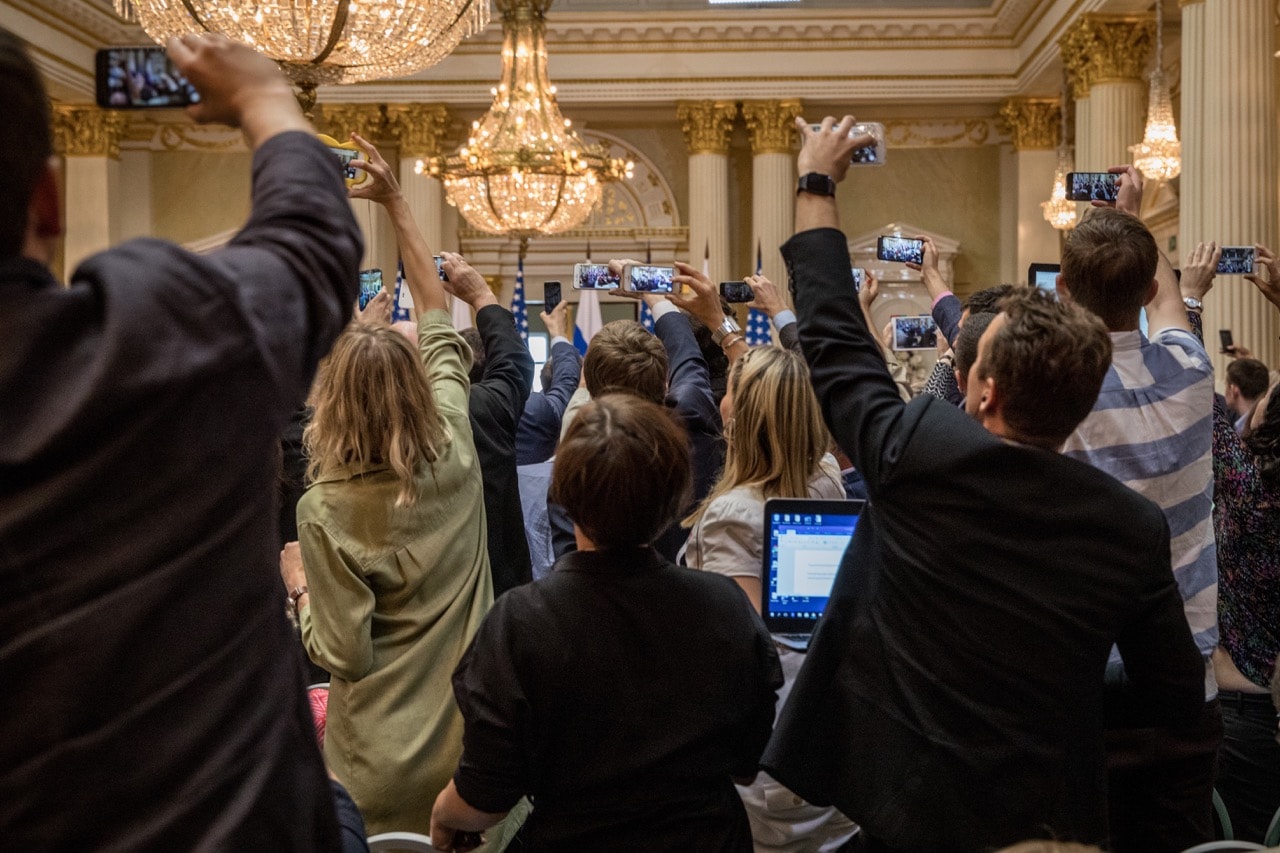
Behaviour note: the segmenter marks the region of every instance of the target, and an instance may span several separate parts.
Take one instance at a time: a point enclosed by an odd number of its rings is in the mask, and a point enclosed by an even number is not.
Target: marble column
[[[1060,138],[1060,102],[1055,99],[1029,98],[1010,98],[1003,103],[1000,110],[1001,121],[1012,140],[1017,201],[1015,281],[1024,281],[1030,263],[1055,263],[1060,255],[1058,232],[1045,220],[1041,204],[1049,198],[1057,164],[1057,148]]]
[[[704,100],[677,103],[677,114],[689,154],[689,263],[699,267],[705,254],[709,256],[709,274],[713,283],[734,278],[730,261],[729,163],[728,154],[730,137],[737,108],[735,102]]]
[[[1079,171],[1104,171],[1110,167],[1132,162],[1129,147],[1141,141],[1144,132],[1147,86],[1145,78],[1155,35],[1153,18],[1094,14],[1081,15],[1059,41],[1076,105],[1075,167]]]
[[[1181,0],[1181,78],[1179,135],[1181,139],[1181,171],[1179,179],[1179,256],[1186,257],[1199,241],[1210,239],[1204,227],[1204,209],[1206,201],[1205,135],[1206,103],[1204,42],[1205,0]]]
[[[65,228],[63,251],[63,266],[67,279],[83,259],[106,248],[119,240],[120,224],[116,210],[120,200],[120,143],[127,123],[124,115],[118,112],[101,110],[95,107],[58,105],[54,110],[53,123],[55,151],[63,157]]]
[[[774,283],[785,301],[791,302],[785,266],[779,248],[794,234],[794,204],[796,180],[795,155],[797,136],[794,119],[803,113],[800,100],[744,101],[743,114],[748,129],[753,153],[752,216],[752,253],[758,245],[762,250],[763,274]]]
[[[322,131],[341,143],[348,142],[351,134],[355,133],[379,146],[380,153],[392,164],[395,157],[380,144],[386,135],[386,119],[381,107],[375,104],[324,104],[321,108],[322,115],[320,125]],[[398,255],[394,234],[389,218],[381,205],[362,199],[351,199],[350,204],[364,236],[365,246],[362,268],[382,268],[385,282],[391,287],[395,276],[395,260]]]
[[[1190,240],[1217,240],[1220,245],[1251,245],[1257,242],[1277,250],[1277,184],[1274,68],[1275,58],[1274,4],[1265,0],[1204,0],[1200,31],[1189,34],[1201,46],[1203,119],[1200,123],[1201,154],[1191,163],[1201,173],[1199,234],[1184,230],[1183,257],[1195,245]],[[1235,341],[1251,350],[1272,368],[1280,364],[1280,325],[1275,308],[1265,301],[1251,284],[1236,276],[1219,277],[1207,300],[1204,318],[1212,339],[1214,329],[1232,329]],[[1210,343],[1219,377],[1225,375],[1226,360],[1216,354],[1218,347]]]

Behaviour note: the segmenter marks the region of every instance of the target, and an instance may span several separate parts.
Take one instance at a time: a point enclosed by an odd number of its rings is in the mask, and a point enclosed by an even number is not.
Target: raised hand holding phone
[[[441,255],[447,278],[442,282],[446,291],[469,305],[477,311],[490,305],[498,304],[495,296],[482,275],[468,264],[462,256],[456,253],[444,252]]]
[[[568,337],[566,333],[570,327],[569,316],[569,302],[561,301],[549,312],[545,311],[539,314],[550,338],[561,337]]]
[[[369,180],[349,187],[348,194],[350,198],[366,199],[380,204],[389,205],[402,199],[401,189],[393,171],[375,146],[357,134],[352,133],[350,139],[363,153],[363,158],[349,161],[349,168],[359,170],[368,176]]]

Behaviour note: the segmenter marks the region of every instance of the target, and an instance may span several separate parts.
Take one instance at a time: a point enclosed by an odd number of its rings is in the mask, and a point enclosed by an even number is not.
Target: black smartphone
[[[1065,178],[1067,194],[1066,199],[1073,201],[1089,201],[1096,200],[1114,203],[1118,195],[1119,175],[1105,172],[1069,172]]]
[[[1255,251],[1254,246],[1224,246],[1215,273],[1223,275],[1248,274],[1252,273],[1254,269]]]
[[[96,101],[100,107],[110,109],[182,108],[200,101],[199,94],[181,73],[169,58],[165,48],[157,46],[108,48],[97,51],[95,59],[96,83]]]
[[[1231,329],[1221,329],[1219,332],[1221,348],[1221,353],[1228,353],[1234,348],[1233,335]]]
[[[545,313],[550,314],[560,303],[562,298],[560,281],[547,281],[544,285],[544,309]]]
[[[433,258],[439,278],[443,282],[448,280],[443,267],[443,258],[439,255],[434,255]]]
[[[360,270],[359,309],[364,310],[372,299],[379,293],[383,291],[383,277],[381,269]]]
[[[884,261],[923,264],[924,241],[920,239],[886,236],[880,236],[877,242],[877,258]]]
[[[745,303],[753,301],[754,297],[754,293],[750,285],[743,281],[736,282],[721,282],[719,288],[721,297],[727,302],[732,303]]]

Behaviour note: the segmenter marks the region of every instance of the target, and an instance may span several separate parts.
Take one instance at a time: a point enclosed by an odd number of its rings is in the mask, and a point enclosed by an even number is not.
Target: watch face
[[[821,195],[830,196],[835,195],[835,183],[829,176],[816,173],[808,173],[800,178],[799,187],[800,191]]]

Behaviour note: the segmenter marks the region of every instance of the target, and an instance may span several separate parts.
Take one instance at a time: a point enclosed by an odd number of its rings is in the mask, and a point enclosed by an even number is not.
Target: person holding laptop
[[[1060,455],[1059,448],[1093,406],[1111,358],[1107,329],[1087,311],[1024,288],[1012,293],[982,336],[969,379],[966,414],[928,395],[902,403],[847,282],[850,260],[834,196],[855,148],[872,140],[849,137],[853,118],[812,129],[802,121],[795,236],[784,247],[805,355],[828,428],[865,478],[871,505],[858,522],[812,644],[761,763],[769,773],[813,804],[832,804],[861,825],[870,851],[978,851],[1037,837],[1103,843],[1108,835],[1103,733],[1104,673],[1111,645],[1119,646],[1130,682],[1125,713],[1131,725],[1178,726],[1196,720],[1203,704],[1203,666],[1187,625],[1171,571],[1168,527],[1160,508],[1095,468]]]

